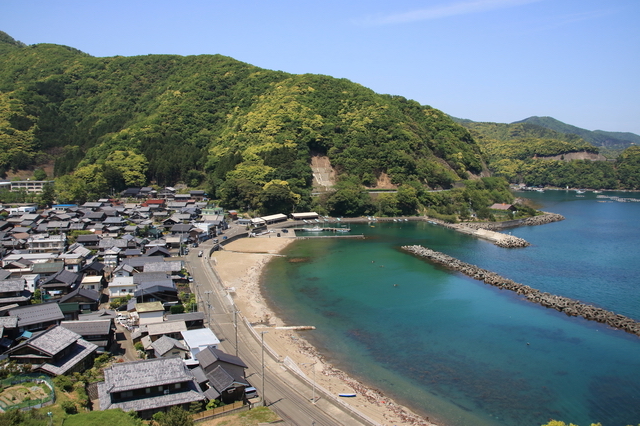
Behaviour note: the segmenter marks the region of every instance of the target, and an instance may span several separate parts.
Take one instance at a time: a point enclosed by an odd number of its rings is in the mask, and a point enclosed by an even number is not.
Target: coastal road
[[[313,386],[300,378],[284,366],[283,360],[270,352],[267,345],[263,346],[261,341],[266,336],[260,332],[268,332],[268,328],[257,328],[253,330],[236,308],[209,262],[208,254],[213,245],[211,240],[200,245],[198,250],[192,250],[185,258],[185,265],[194,278],[193,290],[197,293],[199,310],[205,313],[205,320],[221,342],[221,349],[230,354],[236,354],[236,335],[238,343],[238,356],[248,365],[247,378],[265,399],[265,403],[283,419],[286,424],[327,426],[340,425],[371,425],[378,424],[360,416],[331,398],[317,397],[315,405],[311,400]],[[225,232],[228,237],[245,230],[233,228]],[[197,253],[201,249],[206,255],[199,258]],[[264,358],[264,381],[262,374]]]

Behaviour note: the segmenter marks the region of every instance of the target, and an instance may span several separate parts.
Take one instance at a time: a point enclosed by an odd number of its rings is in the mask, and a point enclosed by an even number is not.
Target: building
[[[31,364],[34,371],[41,372],[54,376],[69,374],[75,372],[81,372],[92,366],[97,346],[82,339],[80,335],[60,326],[56,326],[36,334],[8,351],[9,359],[20,364]]]
[[[27,331],[31,332],[44,329],[53,325],[58,325],[64,318],[62,311],[57,303],[46,303],[42,304],[30,305],[15,308],[8,311],[10,315],[18,318],[17,328],[20,333]]]
[[[61,253],[65,250],[66,242],[66,235],[62,233],[58,235],[50,235],[46,234],[33,236],[27,240],[27,246],[30,253]]]
[[[172,406],[177,406],[187,410],[191,403],[205,401],[205,397],[194,376],[180,358],[158,358],[149,360],[113,364],[104,370],[104,382],[98,383],[98,391],[101,410],[120,408],[124,411],[136,411],[141,418],[150,419],[154,413],[169,410]]]
[[[83,339],[96,345],[98,352],[104,352],[108,350],[114,340],[115,329],[113,320],[109,317],[104,319],[96,320],[74,321],[62,321],[60,326],[80,335]]]
[[[53,185],[55,181],[48,181],[27,180],[23,181],[10,181],[10,191],[15,192],[24,191],[28,193],[42,193],[45,185]]]

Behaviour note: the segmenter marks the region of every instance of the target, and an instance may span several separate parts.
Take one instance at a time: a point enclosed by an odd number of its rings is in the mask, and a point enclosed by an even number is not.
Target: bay
[[[533,425],[545,423],[551,418],[583,425],[601,421],[604,426],[640,424],[640,340],[637,336],[537,306],[510,292],[499,290],[407,254],[399,246],[418,243],[544,291],[581,300],[640,320],[640,267],[635,246],[640,233],[637,221],[640,203],[603,202],[590,192],[579,198],[572,192],[557,192],[522,194],[541,204],[545,210],[565,215],[566,221],[540,226],[516,228],[509,231],[533,244],[525,249],[506,249],[424,222],[395,222],[352,225],[352,234],[366,234],[366,240],[340,238],[300,240],[289,246],[282,257],[270,262],[263,276],[265,295],[278,314],[290,324],[316,325],[317,329],[305,335],[331,363],[431,419],[450,425]]]

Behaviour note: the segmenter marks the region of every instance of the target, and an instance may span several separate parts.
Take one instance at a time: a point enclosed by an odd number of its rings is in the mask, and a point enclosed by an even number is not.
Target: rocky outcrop
[[[403,246],[402,249],[413,254],[462,273],[472,278],[482,281],[487,284],[503,289],[513,291],[523,296],[528,300],[546,307],[558,310],[570,316],[580,316],[588,320],[596,321],[625,331],[640,336],[640,323],[628,317],[568,298],[543,292],[503,277],[495,273],[464,262],[440,252],[418,245]]]

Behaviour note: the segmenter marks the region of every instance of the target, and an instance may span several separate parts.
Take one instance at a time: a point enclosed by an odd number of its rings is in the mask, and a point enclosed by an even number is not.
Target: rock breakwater
[[[420,257],[425,258],[433,262],[462,273],[470,277],[499,288],[509,290],[524,296],[527,300],[572,316],[580,316],[588,320],[600,322],[636,335],[640,336],[640,323],[628,317],[565,297],[546,293],[503,277],[495,273],[464,262],[440,252],[418,245],[403,246],[402,249]]]
[[[565,217],[559,214],[554,213],[544,212],[543,214],[522,219],[519,219],[501,222],[482,222],[464,223],[463,226],[475,229],[484,229],[497,231],[498,230],[520,226],[536,226],[565,220]]]

